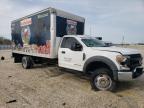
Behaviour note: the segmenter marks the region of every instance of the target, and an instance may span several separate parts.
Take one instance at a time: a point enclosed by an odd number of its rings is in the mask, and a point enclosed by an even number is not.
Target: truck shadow
[[[59,70],[64,73],[68,73],[74,75],[74,77],[76,77],[80,79],[89,80],[90,80],[90,76],[83,74],[85,73],[75,71],[73,70],[66,69],[60,68]]]
[[[122,91],[128,90],[131,89],[135,89],[142,90],[143,92],[144,88],[144,84],[143,86],[144,81],[143,78],[144,80],[144,75],[142,75],[142,76],[134,80],[128,81],[124,81],[118,82],[117,87],[117,92]]]
[[[46,64],[35,64],[32,69],[45,68],[49,69],[45,72],[49,72],[48,71],[52,73],[54,73],[61,74],[59,73],[64,74],[68,73],[73,75],[74,75],[74,76],[79,78],[82,79],[86,79],[86,80],[90,79],[90,77],[86,75],[81,72],[79,72],[72,70],[61,68],[60,68],[53,64],[49,64],[45,63]]]
[[[57,67],[55,65],[46,63],[42,63],[44,64],[33,64],[35,65],[31,68],[33,69],[42,68],[55,67]]]
[[[126,90],[132,89],[136,86],[135,85],[133,81],[124,81],[120,82],[117,82],[116,91],[117,92],[125,91]]]

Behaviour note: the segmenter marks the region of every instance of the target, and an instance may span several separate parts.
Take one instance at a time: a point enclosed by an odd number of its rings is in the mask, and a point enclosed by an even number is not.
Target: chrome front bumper
[[[144,71],[142,66],[138,67],[137,67],[132,71],[126,70],[122,70],[118,72],[118,80],[121,81],[128,81],[136,78],[142,75]]]

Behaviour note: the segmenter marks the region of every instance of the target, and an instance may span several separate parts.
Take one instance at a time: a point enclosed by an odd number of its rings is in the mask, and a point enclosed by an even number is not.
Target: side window
[[[71,49],[71,46],[74,41],[75,43],[75,39],[72,37],[67,37],[66,40],[65,44],[65,48],[67,48]]]
[[[75,44],[73,43],[78,44],[80,43],[74,38],[72,37],[65,37],[62,42],[61,47],[62,48],[67,48],[71,49],[72,44]]]

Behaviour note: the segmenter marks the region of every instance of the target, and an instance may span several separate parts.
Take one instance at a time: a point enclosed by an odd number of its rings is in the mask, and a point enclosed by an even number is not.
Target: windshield
[[[82,39],[81,39],[84,44],[88,47],[105,47],[106,45],[101,41],[97,39],[93,38],[84,38]]]

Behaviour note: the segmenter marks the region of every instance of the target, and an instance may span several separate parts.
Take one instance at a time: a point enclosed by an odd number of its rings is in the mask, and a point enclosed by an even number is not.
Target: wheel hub
[[[98,75],[95,80],[95,83],[98,88],[102,90],[106,90],[107,89],[111,86],[112,82],[111,78],[107,75]]]

